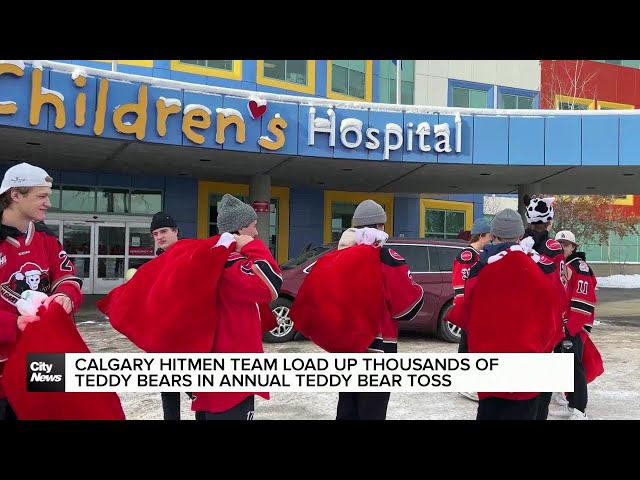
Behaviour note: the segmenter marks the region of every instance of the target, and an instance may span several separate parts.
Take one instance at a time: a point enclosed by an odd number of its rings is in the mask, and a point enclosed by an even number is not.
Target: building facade
[[[499,116],[462,109],[513,108],[522,110],[539,108],[541,68],[539,61],[401,61],[401,102],[416,109],[391,105],[379,110],[374,104],[396,102],[396,65],[390,60],[251,60],[61,60],[48,62],[6,61],[0,63],[0,155],[5,169],[18,160],[44,165],[55,179],[49,221],[85,279],[85,293],[105,293],[122,282],[123,272],[153,258],[153,243],[148,229],[151,215],[162,208],[176,218],[184,237],[202,237],[216,233],[217,204],[224,193],[231,193],[260,208],[260,224],[268,230],[269,246],[280,263],[297,254],[309,243],[318,244],[337,239],[348,224],[357,203],[371,197],[388,211],[387,232],[396,236],[454,238],[485,212],[485,192],[515,196],[501,183],[481,183],[497,176],[501,165],[530,165],[561,171],[562,161],[549,161],[571,146],[572,138],[558,137],[555,143],[545,143],[545,126],[582,120],[573,115],[560,119]],[[632,145],[619,148],[620,162],[634,164]],[[619,139],[617,127],[604,133],[607,139]],[[462,178],[477,165],[475,180]],[[622,116],[621,126],[636,119]],[[434,111],[420,105],[442,106]],[[442,173],[428,169],[438,164]],[[579,151],[591,152],[588,144]]]

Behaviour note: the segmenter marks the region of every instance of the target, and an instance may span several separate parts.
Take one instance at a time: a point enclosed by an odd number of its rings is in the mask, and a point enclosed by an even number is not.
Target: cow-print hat
[[[546,223],[552,220],[554,216],[553,204],[555,200],[555,197],[536,198],[532,198],[527,195],[523,197],[524,204],[526,208],[526,219],[529,224],[542,223]]]

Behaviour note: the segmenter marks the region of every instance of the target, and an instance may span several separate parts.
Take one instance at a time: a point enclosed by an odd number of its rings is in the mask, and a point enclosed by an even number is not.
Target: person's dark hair
[[[0,195],[0,211],[4,210],[11,205],[12,201],[11,196],[11,192],[14,190],[23,195],[27,195],[33,187],[13,187],[8,190]]]

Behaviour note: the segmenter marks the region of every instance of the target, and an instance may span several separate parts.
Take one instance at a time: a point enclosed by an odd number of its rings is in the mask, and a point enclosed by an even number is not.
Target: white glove
[[[234,235],[228,232],[223,232],[225,233],[221,234],[219,239],[214,248],[219,246],[223,246],[228,249],[230,245],[236,241]]]
[[[385,243],[389,236],[388,234],[381,230],[374,228],[365,227],[356,230],[356,244],[375,245],[381,246]]]

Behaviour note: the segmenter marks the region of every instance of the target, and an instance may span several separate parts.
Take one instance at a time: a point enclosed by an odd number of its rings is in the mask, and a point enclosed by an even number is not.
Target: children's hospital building
[[[123,282],[124,272],[153,258],[153,241],[149,231],[151,216],[162,209],[177,220],[183,236],[203,238],[216,233],[217,203],[228,192],[255,206],[262,232],[279,263],[297,255],[309,243],[316,245],[336,240],[349,223],[356,204],[369,197],[387,210],[387,232],[395,236],[454,238],[477,218],[495,213],[496,205],[517,208],[517,196],[525,193],[576,194],[616,194],[621,208],[639,213],[640,143],[640,71],[634,61],[581,61],[599,74],[597,94],[563,91],[553,73],[566,70],[560,61],[401,60],[400,102],[396,102],[396,60],[6,60],[0,62],[0,174],[16,162],[29,162],[45,168],[55,180],[47,224],[56,232],[84,280],[84,293],[103,294]],[[616,239],[629,265],[640,263],[638,237]],[[606,249],[590,244],[588,255],[592,262],[616,260],[604,257]]]

